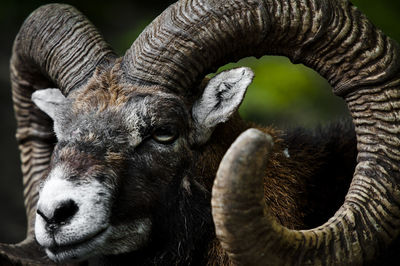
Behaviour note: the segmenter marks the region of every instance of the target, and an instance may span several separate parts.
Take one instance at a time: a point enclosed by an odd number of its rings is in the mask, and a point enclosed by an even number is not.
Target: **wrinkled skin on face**
[[[99,86],[98,77],[87,88],[74,92],[67,99],[56,89],[49,89],[36,92],[32,98],[39,108],[49,115],[54,121],[54,129],[58,139],[47,175],[42,184],[39,197],[35,228],[36,239],[51,259],[58,262],[79,261],[98,255],[111,255],[132,252],[154,245],[173,246],[171,238],[180,238],[177,243],[186,237],[177,235],[169,237],[168,232],[181,231],[184,236],[189,231],[199,230],[211,223],[209,207],[209,194],[191,175],[196,156],[193,148],[206,142],[217,124],[224,122],[236,111],[253,76],[249,69],[241,68],[221,73],[209,82],[200,98],[190,107],[177,95],[152,88],[148,89],[129,88],[116,84],[109,80],[104,87],[93,91],[93,87]]]

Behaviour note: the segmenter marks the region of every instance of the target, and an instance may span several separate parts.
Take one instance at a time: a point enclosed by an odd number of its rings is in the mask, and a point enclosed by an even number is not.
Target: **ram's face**
[[[169,94],[159,92],[145,93],[137,91],[118,105],[97,106],[87,100],[84,107],[78,99],[59,105],[54,118],[58,142],[55,147],[49,171],[41,187],[35,226],[36,239],[44,247],[50,258],[56,261],[81,260],[96,253],[113,254],[126,252],[138,249],[147,243],[152,227],[152,210],[162,199],[165,192],[180,175],[179,169],[184,170],[190,160],[190,153],[187,143],[189,116],[180,99]]]
[[[81,260],[97,254],[119,254],[139,249],[148,243],[152,231],[154,212],[171,199],[166,194],[191,185],[186,175],[194,163],[192,147],[197,147],[207,141],[215,125],[228,119],[238,106],[252,77],[252,73],[247,69],[239,69],[222,74],[211,80],[205,90],[204,95],[191,106],[175,95],[154,89],[136,89],[110,85],[107,89],[95,90],[90,86],[73,94],[67,100],[56,88],[36,92],[31,99],[53,119],[58,142],[55,147],[47,176],[43,180],[39,196],[35,226],[36,239],[53,261]]]

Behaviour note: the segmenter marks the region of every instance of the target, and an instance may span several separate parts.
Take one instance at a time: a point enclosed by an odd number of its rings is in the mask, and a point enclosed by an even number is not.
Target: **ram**
[[[57,262],[66,263],[121,264],[127,261],[138,265],[241,264],[252,265],[269,264],[360,264],[383,260],[394,247],[400,226],[399,151],[399,46],[376,28],[351,4],[343,0],[309,0],[305,1],[261,0],[181,0],[168,8],[146,28],[122,58],[118,58],[84,16],[68,5],[53,4],[40,7],[25,21],[15,40],[11,62],[11,77],[19,147],[21,151],[25,203],[28,220],[27,239],[18,245],[1,245],[0,262],[32,264]],[[222,64],[248,56],[261,56],[266,54],[286,55],[295,63],[302,63],[316,70],[329,81],[335,94],[344,98],[351,112],[355,128],[340,123],[313,135],[304,131],[282,132],[273,128],[248,129],[256,126],[240,119],[236,112],[253,77],[251,69],[239,68],[223,72],[208,80],[203,78]],[[222,158],[235,139],[244,131],[226,155]],[[211,192],[218,166],[218,176]]]

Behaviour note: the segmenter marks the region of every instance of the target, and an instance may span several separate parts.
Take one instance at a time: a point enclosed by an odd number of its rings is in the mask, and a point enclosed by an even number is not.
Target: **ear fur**
[[[251,69],[244,67],[225,71],[217,75],[209,81],[200,99],[195,102],[192,108],[192,114],[195,125],[195,130],[192,140],[193,138],[194,143],[201,144],[206,142],[209,138],[215,127],[220,123],[226,122],[238,108],[243,100],[247,88],[253,80],[254,74]]]
[[[60,106],[65,105],[68,101],[64,95],[63,95],[59,89],[42,89],[44,90],[39,90],[34,92],[31,97],[33,102],[35,103],[37,107],[47,114],[47,115],[53,119],[53,121],[57,120],[57,112],[60,108]]]
[[[62,119],[61,115],[65,106],[69,103],[69,100],[63,95],[59,89],[53,89],[45,89],[36,91],[32,94],[31,98],[38,108],[48,115],[52,119],[54,123],[54,130],[56,134],[58,139],[61,137],[59,127],[62,123]]]

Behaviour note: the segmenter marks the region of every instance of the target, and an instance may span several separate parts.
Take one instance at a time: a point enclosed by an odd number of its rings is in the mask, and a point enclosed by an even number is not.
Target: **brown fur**
[[[122,72],[120,68],[121,59],[118,59],[114,66],[108,69],[102,67],[98,67],[86,86],[79,90],[73,95],[74,101],[72,110],[75,112],[81,112],[97,110],[99,113],[109,109],[122,107],[131,97],[133,92],[138,91],[145,93],[153,94],[159,92],[165,91],[165,89],[156,86],[150,87],[136,87],[124,82],[121,80]]]
[[[73,109],[74,110],[84,111],[91,110],[95,107],[101,112],[113,106],[121,106],[128,100],[129,96],[135,88],[130,85],[128,86],[121,86],[118,73],[119,69],[119,62],[111,69],[97,68],[93,76],[85,87],[78,91],[78,93],[75,98]]]
[[[199,173],[204,179],[199,181],[211,192],[214,179],[220,162],[226,151],[237,137],[248,128],[255,127],[272,136],[275,144],[269,160],[265,185],[266,199],[270,204],[271,209],[281,223],[291,228],[297,228],[303,226],[301,219],[302,214],[296,214],[298,207],[298,203],[301,198],[295,190],[295,188],[304,189],[306,184],[298,178],[298,172],[308,172],[299,163],[286,158],[283,153],[282,140],[279,136],[284,133],[271,127],[263,128],[242,120],[237,115],[227,123],[218,127],[213,134],[208,145],[204,145],[201,149],[202,154],[197,164]]]

